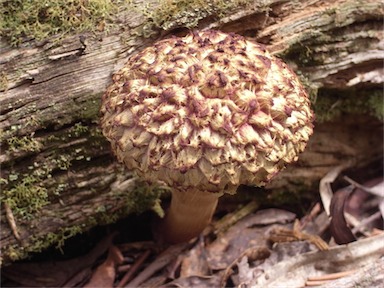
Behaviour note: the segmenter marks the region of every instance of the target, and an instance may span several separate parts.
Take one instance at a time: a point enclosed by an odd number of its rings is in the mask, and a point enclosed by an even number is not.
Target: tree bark
[[[111,75],[134,53],[153,42],[168,35],[185,33],[186,28],[197,24],[196,29],[208,28],[237,33],[264,44],[272,53],[285,59],[302,78],[312,96],[317,119],[314,135],[298,163],[287,168],[266,189],[292,191],[313,188],[332,167],[345,164],[361,167],[382,158],[382,92],[383,74],[382,61],[384,57],[382,28],[383,8],[380,1],[289,1],[267,0],[253,2],[218,14],[216,10],[203,11],[197,23],[190,23],[195,14],[190,11],[184,11],[189,17],[174,15],[161,24],[145,17],[145,3],[139,2],[136,8],[115,16],[120,22],[108,32],[76,34],[58,40],[54,37],[39,42],[35,41],[24,42],[18,47],[12,47],[4,39],[0,40],[0,78],[1,198],[1,236],[2,262],[6,263],[25,257],[29,252],[38,251],[52,244],[60,244],[67,238],[99,224],[109,223],[128,214],[147,210],[156,206],[161,189],[146,186],[120,165],[111,154],[109,145],[100,132],[98,125],[98,114],[101,95],[111,81]],[[156,10],[163,4],[151,3]],[[152,37],[145,37],[149,28]]]

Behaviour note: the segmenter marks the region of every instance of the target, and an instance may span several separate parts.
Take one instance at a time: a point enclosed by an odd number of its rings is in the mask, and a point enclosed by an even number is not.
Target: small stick
[[[132,265],[131,264],[128,264],[124,265],[120,265],[117,270],[118,270],[119,273],[126,272],[130,269],[131,269]]]
[[[270,241],[279,243],[280,242],[289,242],[306,240],[315,245],[318,249],[323,251],[325,250],[329,250],[329,247],[327,243],[318,236],[305,233],[301,231],[300,230],[300,224],[298,220],[296,220],[293,229],[279,228],[273,229],[275,230],[271,232],[270,238],[269,236]]]
[[[182,243],[170,246],[163,252],[149,265],[138,275],[124,287],[137,287],[145,281],[155,273],[166,266],[188,247],[189,247],[189,243]]]
[[[126,273],[117,285],[116,287],[120,288],[125,286],[132,278],[133,276],[141,266],[144,262],[149,256],[151,252],[150,250],[146,250],[136,261],[132,266],[130,270]]]
[[[366,192],[376,196],[383,197],[384,197],[383,185],[383,181],[373,187],[369,187],[362,185],[348,177],[349,176],[344,176],[343,178],[349,183],[354,186],[361,189]]]
[[[381,219],[382,215],[383,214],[379,211],[378,211],[373,214],[362,220],[352,229],[352,233],[354,234],[358,232],[364,232],[363,229],[366,225],[371,223],[376,220]],[[366,232],[365,235],[367,234]]]
[[[306,281],[305,286],[306,287],[310,286],[309,287],[324,285],[323,284],[327,283],[327,281]]]
[[[6,217],[9,224],[12,232],[15,238],[19,241],[21,241],[21,238],[19,233],[18,230],[14,216],[12,210],[8,204],[4,202],[4,208],[6,213]]]
[[[215,223],[214,222],[213,226],[209,232],[214,231],[212,232],[216,235],[226,230],[234,224],[259,208],[260,204],[256,201],[251,201],[246,205],[238,210],[232,213],[228,214],[221,219]]]
[[[326,281],[338,279],[352,274],[356,272],[358,270],[347,270],[349,271],[345,271],[334,273],[319,276],[315,276],[309,277],[306,279],[309,281]]]

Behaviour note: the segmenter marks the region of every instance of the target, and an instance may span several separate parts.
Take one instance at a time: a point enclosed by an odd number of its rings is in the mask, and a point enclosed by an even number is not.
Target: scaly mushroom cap
[[[118,159],[150,182],[161,180],[180,190],[193,187],[203,191],[232,193],[240,184],[263,185],[288,163],[295,161],[304,149],[313,129],[313,115],[308,97],[297,77],[283,62],[269,54],[263,46],[246,40],[238,35],[209,30],[191,33],[183,38],[176,37],[159,41],[130,58],[123,68],[114,75],[112,84],[103,96],[101,123],[104,135],[108,138]]]

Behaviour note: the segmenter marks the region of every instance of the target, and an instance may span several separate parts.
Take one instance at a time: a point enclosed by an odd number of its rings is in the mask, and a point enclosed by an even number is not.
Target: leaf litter
[[[357,283],[362,287],[369,287],[378,283],[384,283],[384,235],[383,231],[384,189],[383,178],[377,178],[361,184],[346,176],[342,177],[341,173],[347,167],[335,167],[320,182],[321,202],[316,203],[308,213],[300,219],[292,212],[273,208],[258,210],[259,205],[254,201],[214,222],[198,238],[186,243],[160,248],[155,242],[115,243],[116,233],[111,233],[99,242],[88,254],[71,260],[22,263],[16,263],[2,269],[2,274],[13,286],[28,287],[219,287],[304,287],[308,286],[335,287],[352,287]],[[333,191],[332,186],[333,182],[341,178],[346,186]]]

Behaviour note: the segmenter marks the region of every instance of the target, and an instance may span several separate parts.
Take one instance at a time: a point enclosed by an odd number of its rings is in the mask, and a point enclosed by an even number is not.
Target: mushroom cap
[[[209,30],[198,32],[192,32],[183,38],[175,37],[162,40],[131,57],[121,70],[114,75],[112,84],[103,96],[101,125],[104,134],[109,140],[118,159],[131,169],[135,169],[138,175],[151,182],[162,181],[179,190],[194,188],[212,192],[233,192],[241,184],[261,186],[266,183],[287,164],[297,160],[299,153],[303,151],[313,130],[313,115],[308,97],[297,77],[284,63],[267,52],[264,46],[247,40],[238,35]]]

